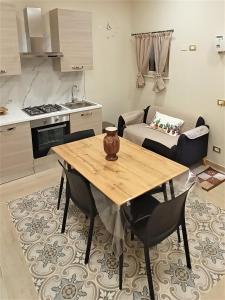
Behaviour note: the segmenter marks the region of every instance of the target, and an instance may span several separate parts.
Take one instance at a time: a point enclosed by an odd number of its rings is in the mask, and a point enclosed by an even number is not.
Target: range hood
[[[44,36],[42,26],[43,26],[43,22],[41,12],[41,8],[27,7],[28,8],[24,8],[24,16],[25,28],[27,44],[27,48],[28,52],[22,52],[21,55],[23,57],[61,57],[64,55],[60,52],[44,52],[43,49],[43,42]]]

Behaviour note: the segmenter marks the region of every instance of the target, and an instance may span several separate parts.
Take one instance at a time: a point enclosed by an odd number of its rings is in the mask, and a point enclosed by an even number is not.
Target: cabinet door
[[[33,159],[32,144],[30,124],[29,121],[25,123],[18,124],[7,126],[1,126],[0,129],[0,183],[4,183],[30,174],[34,173],[33,166]]]
[[[21,74],[21,68],[19,52],[18,45],[18,38],[16,18],[16,13],[12,6],[8,4],[2,3],[0,5],[0,76]]]
[[[63,72],[70,71],[77,71],[91,68],[93,65],[92,42],[92,17],[90,12],[85,12],[68,10],[60,9],[56,9],[50,12],[50,21],[52,44],[53,51],[59,51],[63,53],[63,57],[59,59],[55,59],[55,67]]]
[[[94,129],[95,135],[103,133],[102,132],[102,113],[101,109],[93,109],[95,110],[90,110],[79,112],[77,112],[70,114],[70,129],[71,133],[83,130],[92,129]]]

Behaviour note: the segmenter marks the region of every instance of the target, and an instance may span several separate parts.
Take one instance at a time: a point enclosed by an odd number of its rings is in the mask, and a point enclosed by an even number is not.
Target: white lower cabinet
[[[101,134],[102,132],[102,110],[103,109],[99,108],[97,109],[87,110],[85,111],[77,112],[70,114],[70,131],[71,133],[83,130],[94,129],[95,135]]]
[[[31,133],[30,122],[22,122],[24,123],[12,124],[13,125],[0,126],[0,184],[1,184],[23,177],[30,175],[34,173],[34,164]],[[94,109],[71,113],[70,116],[70,133],[90,129],[94,129],[95,135],[102,134],[102,108],[98,108]]]
[[[24,122],[24,123],[9,125],[0,127],[0,184],[16,179],[29,175],[34,173],[33,164],[32,140],[31,135],[30,122]]]

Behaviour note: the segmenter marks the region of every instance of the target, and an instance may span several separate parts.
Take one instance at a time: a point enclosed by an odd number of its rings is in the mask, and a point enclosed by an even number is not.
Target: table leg
[[[175,194],[174,189],[173,180],[171,180],[173,179],[169,180],[170,191],[171,195],[171,199],[174,199],[175,198]],[[180,229],[179,226],[177,230],[178,241],[180,244],[181,240],[180,233]]]
[[[62,168],[62,172],[60,182],[59,192],[58,197],[57,210],[59,210],[60,204],[62,193],[64,181],[64,175],[65,177],[64,171]],[[65,167],[65,160],[63,164],[64,164]]]
[[[62,226],[61,233],[64,233],[65,232],[66,222],[68,210],[70,197],[68,182],[66,184],[66,201],[64,211]]]
[[[60,202],[62,195],[62,193],[64,180],[65,173],[64,175],[64,170],[62,170],[62,173],[60,181],[59,190],[59,194],[58,199],[57,208],[59,211]]]
[[[165,202],[168,201],[167,192],[166,187],[166,183],[163,183],[162,185],[162,189],[164,197],[164,200]]]
[[[122,251],[119,257],[119,287],[120,291],[122,289],[123,273],[123,242],[121,238],[120,242],[121,250]]]
[[[170,191],[171,195],[171,199],[174,199],[175,197],[174,187],[173,184],[173,180],[171,180],[173,179],[169,180]]]

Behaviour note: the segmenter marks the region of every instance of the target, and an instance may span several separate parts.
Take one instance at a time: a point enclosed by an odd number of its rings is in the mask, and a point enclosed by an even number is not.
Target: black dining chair
[[[135,202],[129,206],[123,205],[121,208],[121,216],[124,222],[130,227],[132,231],[144,245],[144,251],[147,275],[149,289],[151,300],[155,300],[152,278],[150,262],[149,249],[164,240],[174,232],[181,226],[182,230],[187,266],[191,270],[191,262],[188,243],[188,240],[185,222],[185,203],[189,189],[182,194],[167,202],[161,203],[148,193],[145,194],[137,198]],[[120,288],[122,288],[122,273],[123,265],[121,265],[123,261],[123,256],[118,263],[120,263],[119,270],[120,270],[119,275]],[[141,206],[143,206],[142,210],[148,210],[148,214],[143,215],[143,212],[139,211]]]
[[[86,130],[80,131],[65,135],[63,144],[65,144],[80,140],[94,136],[95,136],[94,130],[93,129],[90,129]],[[62,193],[63,189],[64,179],[64,173],[62,173],[60,181],[59,193],[58,195],[57,210],[59,210]],[[68,167],[70,167],[69,165]]]
[[[94,226],[94,222],[95,218],[98,213],[96,208],[94,199],[91,190],[89,182],[79,173],[76,170],[72,169],[67,170],[59,160],[59,162],[63,169],[65,173],[67,181],[66,184],[66,201],[64,211],[61,234],[65,232],[66,222],[69,204],[70,198],[76,206],[85,214],[85,216],[90,218],[90,223],[88,236],[86,252],[85,259],[85,264],[87,264],[89,260],[92,238]]]
[[[168,201],[168,197],[167,192],[166,183],[161,184],[163,185],[157,187],[150,191],[151,195],[158,194],[156,193],[160,193],[162,192],[164,197],[164,201]],[[173,179],[169,180],[169,187],[170,189],[171,199],[174,199],[175,198],[175,194],[174,189],[173,180],[171,180]],[[180,229],[179,227],[177,230],[178,241],[179,243],[181,242]],[[131,236],[131,239],[133,239],[133,233]]]
[[[163,184],[153,189],[141,196],[142,200],[141,202],[142,204],[140,206],[140,197],[136,198],[137,199],[132,200],[132,204],[134,207],[136,202],[137,203],[137,207],[135,207],[134,214],[136,215],[138,212],[139,218],[142,217],[142,218],[149,215],[149,211],[151,211],[151,205],[149,208],[149,203],[148,199],[149,195],[154,195],[159,193],[163,193],[164,199],[164,201],[168,201],[167,191],[166,187],[166,183],[163,183]],[[179,228],[177,232],[178,234],[178,239],[179,243],[181,241],[179,232]],[[134,238],[134,235],[132,231],[131,232],[131,240],[135,239]],[[172,193],[171,196],[172,198]],[[133,217],[135,218],[135,216]]]

